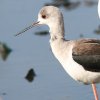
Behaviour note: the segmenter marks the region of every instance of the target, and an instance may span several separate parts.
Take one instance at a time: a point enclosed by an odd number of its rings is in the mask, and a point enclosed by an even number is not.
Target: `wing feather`
[[[78,63],[81,64],[84,68],[86,70],[94,72],[100,72],[100,40],[94,39],[83,39],[81,40],[77,40],[75,44],[75,46],[74,46],[72,51],[73,51],[72,55],[74,60]]]

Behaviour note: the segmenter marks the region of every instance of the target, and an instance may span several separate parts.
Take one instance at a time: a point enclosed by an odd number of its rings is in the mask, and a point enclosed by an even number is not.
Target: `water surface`
[[[94,100],[93,94],[92,91],[91,86],[86,86],[79,83],[75,81],[64,71],[62,67],[52,54],[49,44],[49,35],[43,36],[41,36],[34,34],[36,32],[48,30],[47,26],[40,27],[36,27],[17,37],[14,37],[15,34],[25,27],[29,25],[33,22],[37,20],[37,16],[38,12],[42,6],[46,3],[50,3],[53,1],[49,0],[35,0],[37,1],[31,0],[1,0],[0,7],[0,41],[6,43],[13,50],[6,61],[1,60],[0,58],[0,99],[3,100],[57,100]],[[94,38],[100,38],[100,36],[95,34],[94,31],[98,26],[100,22],[98,17],[97,10],[97,5],[89,6],[85,5],[83,0],[80,0],[81,4],[76,8],[71,10],[67,10],[63,7],[60,7],[61,11],[63,12],[64,18],[66,38],[69,39],[77,39],[81,37]],[[32,82],[28,82],[25,78],[25,77],[30,68],[33,68],[36,74],[35,78]],[[98,85],[97,84],[98,90],[99,94],[100,92],[100,86]]]

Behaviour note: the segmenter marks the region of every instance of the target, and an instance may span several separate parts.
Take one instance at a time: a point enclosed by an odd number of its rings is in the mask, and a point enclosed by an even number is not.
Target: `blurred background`
[[[98,0],[1,0],[0,3],[0,100],[94,100],[92,90],[90,85],[84,85],[77,82],[72,79],[64,70],[60,64],[55,58],[52,53],[50,49],[49,41],[50,37],[48,32],[49,28],[46,26],[35,27],[32,29],[23,34],[16,37],[14,35],[24,28],[28,26],[33,22],[37,21],[37,18],[39,10],[45,5],[52,5],[56,6],[60,8],[62,12],[64,17],[65,31],[65,37],[68,39],[91,38],[99,38],[100,40],[100,20],[98,17],[97,6]],[[98,93],[100,93],[100,86],[98,85],[97,84]]]

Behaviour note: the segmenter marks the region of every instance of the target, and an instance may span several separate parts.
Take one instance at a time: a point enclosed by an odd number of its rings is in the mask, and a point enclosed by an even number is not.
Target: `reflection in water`
[[[95,34],[100,34],[100,24],[97,29],[93,32],[95,32]]]
[[[42,35],[40,36],[48,35],[50,33],[47,31],[42,31],[38,32],[35,32],[35,35]]]
[[[88,0],[80,1],[76,1],[72,0],[74,1],[68,0],[53,0],[52,3],[47,3],[44,5],[51,5],[59,7],[63,7],[68,10],[73,10],[78,7],[79,7],[80,3],[81,5],[83,1],[84,5],[90,7],[94,5],[97,5],[98,1],[92,0]]]
[[[71,2],[65,3],[64,2],[63,7],[69,10],[77,8],[80,4],[80,2],[78,1],[76,2]]]
[[[1,43],[0,41],[0,55],[3,60],[6,60],[8,56],[11,52],[12,51],[5,43]]]
[[[69,0],[53,0],[53,2],[51,3],[47,3],[44,5],[51,5],[59,7],[63,7],[69,10],[77,8],[80,4],[80,2],[79,1],[73,2]]]
[[[36,75],[34,69],[30,69],[25,77],[26,80],[30,82],[32,82],[34,79]]]
[[[98,2],[94,0],[85,0],[84,3],[86,6],[90,7],[98,4]]]
[[[6,93],[2,93],[2,95],[8,95]]]
[[[84,38],[84,35],[82,34],[80,34],[80,38]]]

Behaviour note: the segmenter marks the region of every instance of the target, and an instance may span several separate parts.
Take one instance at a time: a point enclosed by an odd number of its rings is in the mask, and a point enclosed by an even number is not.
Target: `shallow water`
[[[34,21],[37,20],[37,16],[39,9],[46,3],[51,2],[53,1],[47,0],[36,1],[30,0],[8,0],[1,0],[0,3],[0,41],[7,43],[8,46],[13,50],[6,61],[1,60],[0,58],[0,100],[53,100],[94,100],[92,90],[90,86],[83,85],[75,81],[67,75],[59,63],[52,54],[49,44],[49,35],[43,36],[39,36],[33,33],[41,31],[48,30],[47,26],[40,27],[36,27],[17,37],[14,36],[15,34],[25,27],[29,25]],[[62,13],[63,11],[66,34],[65,34],[67,39],[75,39],[80,38],[80,36],[89,38],[100,38],[100,35],[95,35],[94,31],[98,26],[100,22],[98,17],[97,10],[97,5],[90,6],[90,7],[85,5],[83,1],[84,0],[80,0],[81,4],[77,8],[70,10],[66,10],[65,8],[61,7],[60,6]],[[25,78],[25,77],[30,68],[33,68],[36,74],[35,78],[32,82],[28,82]],[[98,90],[99,94],[100,92],[100,86],[98,85],[97,84]]]

